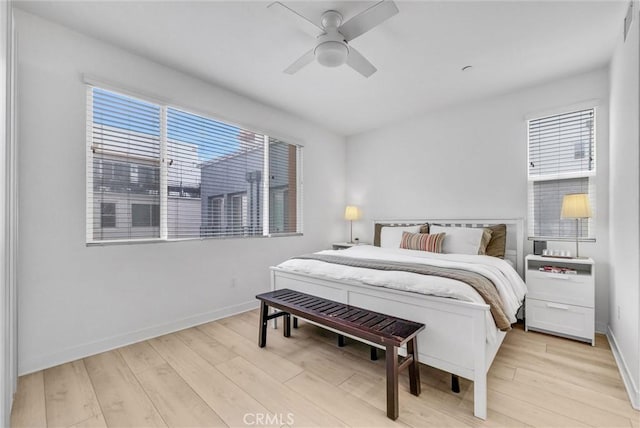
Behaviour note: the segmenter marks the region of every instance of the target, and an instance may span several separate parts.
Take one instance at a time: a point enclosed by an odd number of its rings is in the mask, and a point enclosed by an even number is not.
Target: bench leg
[[[259,338],[258,343],[261,348],[266,346],[267,330],[268,318],[269,312],[269,308],[267,304],[263,301],[261,301],[260,310],[260,321]]]
[[[296,329],[298,328],[298,319],[297,317],[293,317],[293,328]]]
[[[283,333],[284,337],[290,337],[291,335],[291,318],[290,314],[286,313],[284,316],[283,327]]]
[[[407,355],[412,357],[412,361],[408,367],[409,372],[410,384],[410,392],[414,395],[419,396],[421,392],[420,374],[419,367],[417,345],[417,338],[413,337],[407,344]]]
[[[387,415],[389,419],[396,420],[399,414],[398,395],[398,358],[397,347],[393,346],[386,346],[386,366],[387,388]]]
[[[345,345],[345,340],[344,336],[339,334],[338,337],[338,347],[344,347]]]
[[[459,381],[459,377],[456,375],[452,374],[451,377],[451,390],[455,393],[459,393],[460,391]]]
[[[378,357],[377,348],[373,346],[370,346],[370,359],[373,361],[377,361],[378,359]]]

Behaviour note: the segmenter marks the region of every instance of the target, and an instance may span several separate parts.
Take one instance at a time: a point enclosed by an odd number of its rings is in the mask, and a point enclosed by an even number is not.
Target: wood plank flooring
[[[283,338],[281,330],[268,330],[267,348],[257,348],[258,312],[245,313],[20,377],[11,420],[12,427],[110,427],[186,426],[369,427],[531,427],[640,427],[640,413],[631,408],[606,338],[598,335],[596,347],[548,335],[524,331],[519,326],[509,332],[489,372],[488,419],[484,421],[473,417],[473,390],[471,382],[460,378],[461,393],[450,392],[450,375],[421,364],[422,395],[418,397],[410,395],[406,372],[400,376],[400,418],[395,422],[386,418],[384,352],[376,362],[370,361],[368,347],[351,340],[344,349],[336,347],[336,335],[301,321],[291,338]]]

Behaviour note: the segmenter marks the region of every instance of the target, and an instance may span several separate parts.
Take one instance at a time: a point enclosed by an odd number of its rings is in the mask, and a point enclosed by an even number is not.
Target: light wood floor
[[[489,372],[488,418],[485,422],[473,417],[473,394],[471,382],[461,379],[461,393],[455,394],[449,390],[450,376],[440,371],[422,365],[422,393],[420,397],[409,395],[407,374],[401,375],[400,416],[396,422],[387,419],[385,413],[385,374],[383,352],[378,362],[369,361],[368,347],[351,341],[343,348],[337,348],[335,335],[303,322],[288,340],[279,331],[269,329],[267,348],[257,348],[258,314],[252,311],[122,348],[21,377],[11,419],[13,427],[234,426],[357,426],[364,427],[393,426],[430,427],[485,426],[640,427],[640,413],[631,408],[606,338],[598,335],[596,347],[551,336],[523,331],[521,327],[509,332]]]

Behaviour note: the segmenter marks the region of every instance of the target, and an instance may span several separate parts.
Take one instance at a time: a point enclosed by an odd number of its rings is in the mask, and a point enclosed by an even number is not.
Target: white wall
[[[639,105],[640,89],[640,14],[640,3],[636,0],[634,4],[635,14],[631,29],[626,42],[623,41],[622,30],[611,65],[610,74],[610,114],[611,118],[610,137],[610,254],[611,261],[610,278],[610,329],[609,333],[628,390],[636,408],[640,407],[640,267],[640,152],[639,147],[640,133],[640,109]]]
[[[17,355],[16,336],[17,317],[16,311],[15,264],[15,240],[16,232],[14,226],[16,218],[15,201],[15,184],[14,173],[16,165],[14,130],[14,98],[15,94],[13,45],[14,40],[12,2],[1,2],[0,7],[0,345],[0,426],[9,426],[13,397],[17,384],[17,368],[16,359]]]
[[[581,254],[591,256],[596,260],[596,329],[605,332],[608,319],[608,196],[608,72],[603,69],[527,89],[514,93],[427,114],[378,130],[347,138],[347,203],[362,206],[364,219],[354,223],[354,235],[371,242],[374,219],[443,218],[525,218],[527,214],[527,133],[525,116],[596,99],[600,101],[597,113],[597,199],[595,231],[597,243],[580,243]],[[552,243],[554,248],[575,250],[575,243]],[[531,252],[529,242],[525,250]]]
[[[256,306],[254,295],[269,289],[268,267],[296,254],[327,248],[330,242],[342,238],[345,185],[345,139],[298,118],[242,97],[23,12],[18,12],[20,189],[19,296],[19,372],[25,373]],[[157,94],[182,106],[295,139],[304,144],[304,237],[210,240],[138,245],[85,246],[85,89],[80,73],[89,73],[147,94]]]
[[[7,199],[6,184],[9,178],[6,167],[7,163],[6,157],[7,147],[6,131],[7,117],[7,55],[7,40],[9,17],[9,3],[0,4],[0,165],[2,169],[0,176],[0,305],[2,316],[0,316],[0,341],[2,345],[0,355],[0,425],[8,426],[12,400],[11,395],[6,387],[9,363],[8,352],[9,348],[8,319],[4,315],[9,306],[9,298],[7,278],[6,274],[9,261],[6,244],[7,226],[6,212],[7,208]]]

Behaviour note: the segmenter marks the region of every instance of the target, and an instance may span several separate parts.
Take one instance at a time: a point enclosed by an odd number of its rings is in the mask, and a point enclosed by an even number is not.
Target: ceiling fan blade
[[[276,1],[267,6],[267,8],[273,11],[289,22],[294,22],[299,29],[315,38],[324,33],[324,29],[304,16],[280,2]]]
[[[346,64],[361,74],[365,77],[369,77],[377,71],[376,67],[371,64],[368,60],[353,47],[349,46],[349,53],[347,59]]]
[[[301,57],[284,70],[284,73],[293,74],[300,70],[300,69],[314,61],[315,57],[314,53],[314,49],[312,49],[307,52]]]
[[[383,22],[398,13],[399,11],[394,2],[390,0],[383,0],[355,16],[338,28],[338,31],[344,36],[346,41],[350,41],[365,33]]]

